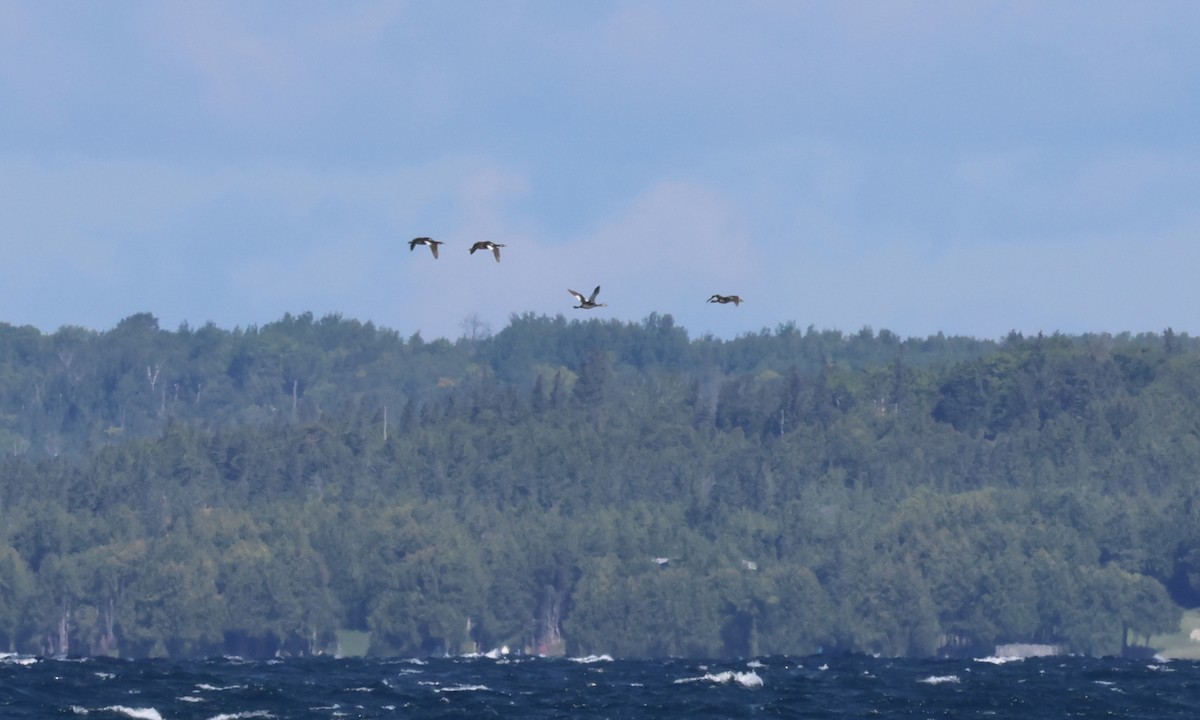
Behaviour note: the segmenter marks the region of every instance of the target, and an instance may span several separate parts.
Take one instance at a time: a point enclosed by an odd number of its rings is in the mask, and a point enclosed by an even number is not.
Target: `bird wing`
[[[585,297],[580,293],[574,290],[568,289],[568,292],[577,299],[578,302],[582,303],[585,301]]]
[[[593,302],[600,291],[600,286],[598,285],[593,291],[591,295],[588,299],[589,303]]]
[[[499,245],[493,244],[491,248],[495,258],[496,262],[500,262],[500,250]]]
[[[438,245],[441,243],[433,242],[429,242],[429,246],[432,252],[434,258],[437,259],[438,257]]]

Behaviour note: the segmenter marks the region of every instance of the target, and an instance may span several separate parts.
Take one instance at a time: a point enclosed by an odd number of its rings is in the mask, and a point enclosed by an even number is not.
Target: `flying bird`
[[[606,303],[596,303],[595,299],[600,291],[600,286],[596,286],[589,298],[574,290],[568,289],[569,293],[576,298],[580,305],[572,306],[576,309],[590,309],[598,307],[607,307]]]
[[[442,241],[437,241],[427,237],[418,237],[409,241],[410,251],[414,250],[417,245],[425,245],[429,247],[434,258],[438,259],[438,246],[445,243]]]
[[[735,304],[735,306],[739,305],[743,300],[739,295],[727,295],[713,294],[708,300],[707,302],[724,304],[731,303]]]
[[[505,245],[489,241],[480,241],[473,244],[469,251],[472,255],[476,250],[490,250],[494,255],[496,262],[500,262],[500,248],[505,247]]]

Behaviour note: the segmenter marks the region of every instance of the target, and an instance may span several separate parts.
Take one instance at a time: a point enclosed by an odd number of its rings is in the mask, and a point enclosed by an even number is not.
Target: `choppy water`
[[[1200,712],[1200,663],[1074,658],[1045,658],[1003,662],[991,660],[897,660],[862,657],[765,658],[750,662],[704,663],[680,660],[635,661],[607,659],[467,658],[427,660],[300,659],[252,663],[230,658],[199,661],[52,660],[9,656],[0,661],[0,718],[58,717],[233,720],[237,718],[620,718],[767,717],[812,718],[1196,718]]]

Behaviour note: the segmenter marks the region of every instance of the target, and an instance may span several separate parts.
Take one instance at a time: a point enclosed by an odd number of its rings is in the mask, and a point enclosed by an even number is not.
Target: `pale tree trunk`
[[[100,640],[98,651],[103,654],[113,654],[116,648],[116,641],[114,627],[114,617],[115,613],[113,597],[108,597],[107,606],[103,608],[103,622],[104,632]]]
[[[560,594],[554,587],[548,587],[545,599],[541,609],[541,616],[536,623],[534,643],[536,653],[540,655],[557,656],[565,654],[565,643],[561,633],[561,613],[562,599]]]
[[[69,627],[70,609],[69,604],[64,603],[58,626],[57,650],[56,655],[65,656],[69,655]]]

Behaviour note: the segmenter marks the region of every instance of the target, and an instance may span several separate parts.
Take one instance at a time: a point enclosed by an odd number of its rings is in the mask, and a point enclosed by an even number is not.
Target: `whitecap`
[[[242,720],[252,718],[274,718],[275,716],[265,710],[256,710],[247,712],[227,714],[220,714],[212,717],[208,720]]]
[[[198,690],[207,691],[222,691],[242,689],[245,687],[241,685],[232,685],[220,687],[211,685],[206,683],[201,683],[196,686]]]
[[[458,685],[435,689],[435,692],[441,693],[450,692],[488,691],[490,691],[489,687],[482,685]]]
[[[609,655],[605,654],[599,655],[590,655],[582,657],[574,657],[569,659],[574,662],[587,664],[599,662],[613,662],[613,658]]]
[[[486,659],[497,660],[502,658],[509,653],[507,646],[500,648],[494,648],[485,652],[473,652],[461,654],[458,657],[462,659]]]
[[[109,706],[101,709],[103,711],[123,714],[130,718],[134,718],[138,720],[163,720],[159,712],[153,708],[133,708],[125,706]]]
[[[1017,656],[988,656],[990,657],[977,658],[973,659],[977,662],[994,664],[998,665],[1016,661],[1023,661],[1025,658]]]
[[[392,665],[410,663],[426,664],[425,663],[414,658],[387,658],[378,660],[379,663],[383,665]]]
[[[953,675],[948,675],[946,676],[930,676],[920,680],[917,682],[934,685],[947,683],[951,683],[955,684],[960,682],[959,676]]]
[[[760,661],[756,659],[746,663],[749,668],[757,669],[767,667]]]
[[[764,683],[761,677],[756,673],[752,671],[745,673],[734,673],[734,679],[741,685],[745,687],[762,687]]]
[[[700,677],[675,679],[674,684],[680,684],[694,682],[710,682],[718,684],[723,684],[734,682],[748,688],[764,686],[762,678],[753,671],[749,672],[724,671],[717,673],[708,673]]]

